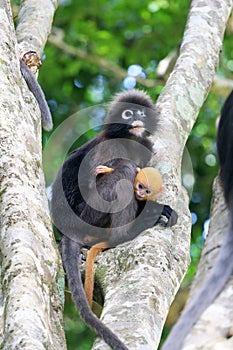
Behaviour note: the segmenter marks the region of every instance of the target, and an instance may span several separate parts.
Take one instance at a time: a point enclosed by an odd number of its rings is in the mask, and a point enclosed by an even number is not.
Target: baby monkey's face
[[[141,201],[148,200],[155,201],[157,198],[158,194],[162,192],[163,190],[161,173],[160,175],[159,171],[151,167],[141,168],[137,168],[137,174],[134,183],[134,187],[135,195],[138,200],[143,200]]]

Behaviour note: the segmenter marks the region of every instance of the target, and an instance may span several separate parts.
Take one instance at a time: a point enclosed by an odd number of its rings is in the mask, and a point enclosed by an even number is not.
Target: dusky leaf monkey
[[[172,329],[161,350],[180,350],[186,337],[190,332],[192,328],[201,316],[203,312],[207,309],[223,289],[230,277],[233,271],[233,92],[230,93],[223,106],[218,127],[217,140],[217,147],[220,166],[220,170],[219,174],[226,204],[229,210],[229,218],[230,224],[223,241],[217,258],[210,273],[207,277],[199,291],[196,295],[192,302],[189,303]]]
[[[144,230],[160,223],[165,226],[173,226],[177,221],[177,213],[167,205],[160,204],[155,201],[141,201],[136,198],[133,188],[137,167],[144,168],[152,157],[152,144],[148,137],[155,131],[158,121],[158,113],[148,94],[134,89],[117,95],[109,106],[106,121],[103,127],[103,131],[94,138],[73,152],[64,163],[60,169],[53,186],[53,192],[51,206],[51,211],[54,223],[61,235],[61,249],[62,259],[68,282],[75,304],[82,318],[112,349],[127,350],[127,348],[117,336],[93,314],[86,297],[80,271],[80,249],[85,246],[92,246],[104,242],[106,248],[114,247],[119,244],[131,240]],[[96,176],[96,167],[102,164],[115,170],[112,172]]]

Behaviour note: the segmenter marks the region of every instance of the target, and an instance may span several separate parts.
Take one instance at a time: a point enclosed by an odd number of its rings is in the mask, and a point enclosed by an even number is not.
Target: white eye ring
[[[125,109],[122,113],[122,118],[125,119],[131,119],[133,115],[133,111],[128,109],[126,111]]]
[[[136,114],[140,117],[146,117],[146,115],[144,111],[145,110],[138,110]]]

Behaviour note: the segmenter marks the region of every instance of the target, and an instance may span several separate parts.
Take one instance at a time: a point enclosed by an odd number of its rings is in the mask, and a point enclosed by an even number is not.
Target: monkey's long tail
[[[91,309],[92,305],[93,294],[94,284],[94,273],[95,275],[94,267],[94,263],[97,255],[105,249],[109,247],[108,246],[105,241],[104,242],[98,243],[91,247],[87,255],[86,261],[85,274],[84,288],[87,300],[90,307]]]
[[[114,350],[128,350],[128,349],[111,330],[100,321],[91,310],[87,301],[82,282],[80,268],[80,245],[76,242],[65,236],[62,236],[61,244],[63,265],[67,274],[67,278],[69,285],[76,307],[80,314],[80,315],[86,323],[88,325]]]
[[[184,310],[181,316],[171,331],[161,350],[181,350],[184,340],[207,307],[210,305],[222,290],[229,279],[233,271],[233,215],[231,212],[231,228],[227,232],[225,237],[215,264],[209,276],[201,289],[194,298],[194,299]]]
[[[27,84],[29,89],[33,94],[39,106],[41,113],[42,127],[47,131],[51,131],[53,127],[53,123],[51,114],[47,103],[43,92],[40,86],[35,77],[27,65],[21,60],[20,61],[20,67],[21,73],[23,76]]]

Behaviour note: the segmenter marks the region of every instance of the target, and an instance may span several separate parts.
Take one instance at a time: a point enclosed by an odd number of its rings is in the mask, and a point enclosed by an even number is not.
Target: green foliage
[[[170,1],[166,0],[154,1],[136,1],[100,1],[96,2],[90,1],[62,1],[56,13],[53,26],[63,30],[65,42],[74,47],[81,49],[90,55],[104,58],[127,70],[131,64],[139,64],[145,71],[147,78],[156,79],[155,68],[158,62],[168,54],[173,49],[179,47],[181,41],[189,5],[189,1]],[[72,56],[48,43],[45,50],[45,61],[40,73],[40,80],[49,101],[55,101],[55,103],[51,102],[56,126],[62,122],[64,118],[81,108],[108,100],[114,91],[119,91],[122,87],[122,80],[104,68],[76,57]],[[97,79],[101,74],[103,91],[99,100],[94,99],[94,94],[90,94],[90,90],[97,89],[100,84]],[[154,88],[152,94],[155,99],[158,94]]]
[[[66,292],[66,301],[64,315],[66,337],[67,341],[67,345],[68,349],[77,350],[89,350],[93,342],[95,336],[94,332],[87,327],[85,325],[80,319],[76,309],[70,298],[70,294]]]
[[[62,30],[64,35],[63,41],[91,56],[105,59],[126,70],[133,64],[140,65],[148,79],[157,79],[156,68],[159,62],[173,50],[179,48],[182,38],[187,17],[190,1],[184,0],[114,0],[110,1],[102,0],[97,1],[87,0],[83,1],[61,0],[60,5],[55,15],[54,28]],[[105,67],[87,59],[78,58],[48,43],[45,49],[44,62],[39,78],[48,100],[53,114],[55,127],[73,113],[89,106],[108,101],[113,93],[118,92],[123,86],[122,78]],[[218,96],[210,94],[200,113],[198,120],[188,140],[187,147],[191,157],[195,178],[195,183],[190,205],[194,220],[191,252],[194,264],[191,265],[188,278],[193,275],[200,252],[200,248],[203,242],[202,236],[203,224],[209,217],[212,181],[218,170],[215,145],[216,131],[215,121],[220,112],[220,108],[223,102]],[[77,320],[77,314],[69,303],[66,307],[65,324],[69,350],[88,349],[92,339],[85,344],[87,336],[87,331]],[[233,66],[233,41],[226,34],[219,70],[219,74],[232,78]],[[162,88],[162,84],[147,90],[155,101]],[[49,133],[44,133],[43,137],[44,145],[48,141]]]

